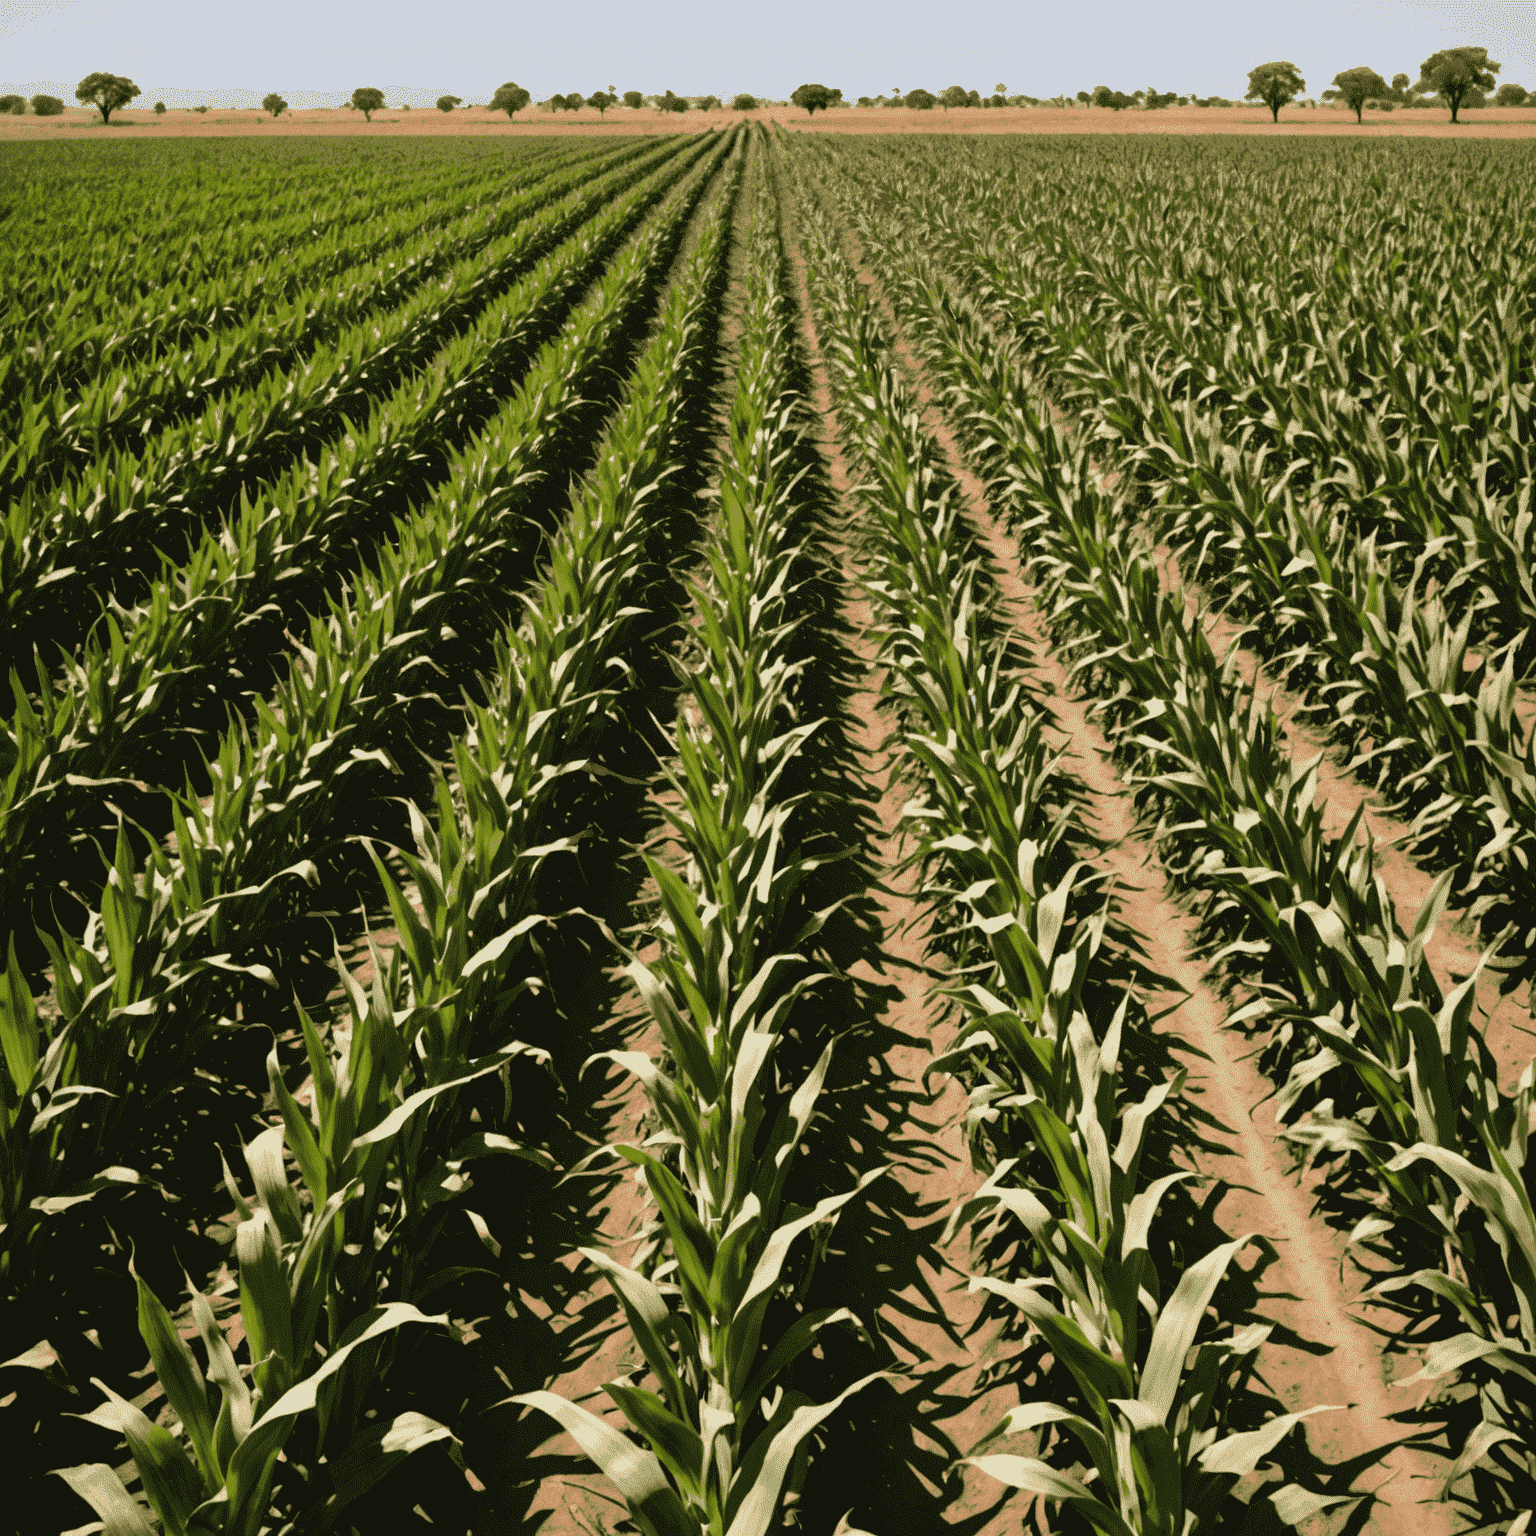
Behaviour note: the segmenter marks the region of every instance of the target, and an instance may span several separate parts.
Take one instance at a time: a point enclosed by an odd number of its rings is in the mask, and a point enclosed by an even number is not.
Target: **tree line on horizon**
[[[1421,64],[1419,81],[1412,85],[1406,72],[1397,74],[1389,85],[1375,70],[1361,65],[1339,72],[1321,99],[1344,102],[1361,122],[1364,107],[1427,106],[1436,100],[1448,106],[1455,124],[1461,109],[1485,106],[1502,64],[1489,59],[1485,48],[1467,46],[1438,51]],[[1102,85],[1045,101],[1025,95],[1008,95],[1006,86],[998,83],[989,97],[955,84],[936,94],[923,88],[856,100],[859,107],[889,106],[920,110],[1078,103],[1096,108],[1154,110],[1175,105],[1228,106],[1226,98],[1187,96],[1149,88],[1129,94]],[[612,106],[640,109],[648,104],[662,112],[714,111],[725,105],[716,95],[689,98],[669,90],[649,97],[634,89],[619,94],[611,84],[605,92],[555,94],[537,105],[547,111],[597,110],[602,118]],[[1300,98],[1307,86],[1297,67],[1289,61],[1271,61],[1250,70],[1245,100],[1258,100],[1270,108],[1275,123],[1282,108]],[[103,122],[142,93],[130,78],[93,71],[76,87],[75,99],[100,111]],[[789,102],[809,113],[848,105],[840,89],[809,82],[793,91]],[[29,106],[37,116],[59,116],[66,105],[57,97],[40,93],[28,100],[18,95],[0,95],[0,114],[24,114]],[[499,86],[487,106],[511,119],[534,103],[530,93],[514,81]],[[343,106],[363,112],[366,121],[387,105],[382,89],[359,86]],[[1494,105],[1519,106],[1536,100],[1520,85],[1509,82],[1497,88]],[[275,118],[290,107],[275,91],[264,97],[261,108]],[[768,103],[741,92],[732,98],[730,110],[749,111]],[[435,104],[447,114],[464,105],[460,97],[445,94]],[[154,112],[165,114],[165,102],[155,102]],[[206,114],[206,105],[191,109]]]

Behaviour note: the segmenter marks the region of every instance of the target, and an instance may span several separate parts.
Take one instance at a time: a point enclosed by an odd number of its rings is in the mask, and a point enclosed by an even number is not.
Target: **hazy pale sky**
[[[782,0],[728,5],[715,0],[541,0],[266,0],[240,6],[209,0],[0,0],[0,87],[45,81],[72,82],[97,69],[129,76],[143,87],[349,92],[357,84],[446,92],[483,102],[502,80],[515,79],[539,97],[579,88],[731,94],[739,89],[781,99],[806,79],[842,88],[846,97],[953,84],[1045,96],[1103,85],[1241,97],[1254,64],[1281,58],[1298,64],[1315,98],[1340,70],[1366,64],[1390,79],[1444,46],[1483,46],[1505,66],[1499,78],[1536,88],[1536,0],[1289,0],[1278,5],[1229,0]]]

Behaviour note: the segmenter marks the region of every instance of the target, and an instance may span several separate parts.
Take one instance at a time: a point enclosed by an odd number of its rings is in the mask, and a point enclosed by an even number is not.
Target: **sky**
[[[1221,0],[805,0],[735,5],[703,0],[540,0],[269,0],[239,6],[203,0],[0,0],[0,91],[72,84],[96,69],[131,77],[152,99],[174,89],[220,107],[220,91],[326,93],[341,101],[358,85],[379,86],[390,100],[430,101],[443,92],[483,103],[503,80],[516,80],[540,99],[556,92],[604,90],[758,95],[780,100],[808,79],[841,88],[846,98],[952,85],[1045,97],[1095,86],[1242,97],[1249,69],[1270,59],[1294,62],[1316,98],[1340,70],[1365,64],[1390,79],[1444,46],[1483,46],[1505,66],[1498,78],[1536,88],[1536,0],[1291,0],[1280,6]]]

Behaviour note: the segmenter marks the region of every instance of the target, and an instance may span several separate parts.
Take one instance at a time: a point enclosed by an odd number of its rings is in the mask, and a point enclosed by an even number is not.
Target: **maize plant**
[[[800,431],[788,386],[775,245],[764,226],[771,206],[759,183],[747,309],[729,443],[717,485],[719,527],[697,595],[699,663],[686,674],[691,695],[676,731],[675,808],[667,813],[687,861],[683,875],[656,857],[646,861],[659,892],[661,959],[629,970],[663,1035],[671,1069],[636,1051],[612,1054],[643,1083],[661,1128],[646,1144],[612,1149],[638,1167],[658,1210],[666,1260],[651,1278],[595,1249],[581,1252],[611,1284],[657,1386],[655,1391],[618,1379],[604,1390],[650,1449],[641,1450],[609,1422],[551,1392],[522,1393],[512,1401],[547,1412],[602,1468],[643,1530],[660,1535],[758,1536],[778,1526],[780,1498],[803,1477],[805,1439],[873,1376],[857,1380],[829,1402],[815,1404],[793,1386],[793,1363],[824,1327],[852,1318],[845,1308],[807,1310],[794,1303],[810,1277],[806,1264],[788,1267],[798,1237],[828,1231],[840,1211],[879,1170],[807,1209],[792,1202],[795,1165],[831,1061],[831,1041],[793,1093],[784,1085],[784,1030],[819,978],[814,940],[826,914],[805,915],[795,898],[815,862],[793,853],[802,798],[783,792],[796,755],[824,721],[796,720],[792,701],[800,666],[789,659],[793,588],[805,577],[806,551],[794,541],[792,443]]]
[[[50,921],[58,885],[67,883],[77,901],[95,901],[89,856],[68,862],[97,826],[112,824],[105,797],[130,795],[141,776],[157,775],[155,788],[180,788],[179,763],[197,770],[197,745],[228,725],[227,706],[238,701],[245,716],[271,683],[283,631],[322,604],[383,537],[402,538],[388,514],[408,488],[419,505],[460,474],[480,446],[478,434],[542,342],[548,339],[621,242],[697,158],[684,154],[619,196],[639,167],[600,180],[609,205],[504,297],[490,303],[481,319],[316,468],[305,462],[253,501],[242,498],[238,520],[207,536],[186,562],[156,581],[143,605],[106,617],[79,657],[51,676],[39,665],[37,692],[18,699],[4,747],[12,762],[0,811],[0,848],[11,850],[0,887],[0,927]],[[166,797],[137,794],[149,821]]]
[[[340,859],[351,837],[378,833],[376,800],[395,787],[408,744],[402,726],[447,715],[436,675],[449,641],[492,647],[509,556],[530,540],[530,481],[568,446],[560,424],[580,422],[572,404],[584,380],[615,355],[674,251],[703,182],[688,182],[601,282],[570,332],[547,346],[515,397],[432,501],[322,622],[317,619],[283,686],[258,708],[256,723],[227,732],[209,772],[214,794],[206,804],[187,792],[172,811],[175,853],[156,847],[138,868],[121,832],[112,873],[83,938],[48,939],[61,1018],[77,1041],[109,1039],[112,1047],[71,1058],[95,1076],[61,1074],[54,1087],[101,1090],[106,1096],[92,1138],[95,1148],[122,1147],[167,1091],[190,1076],[201,1044],[275,989],[321,873],[318,859]],[[98,1173],[97,1167],[79,1168],[68,1144],[81,1116],[55,1121],[59,1155],[39,1168],[44,1187],[16,1191],[18,1210]]]
[[[1166,1301],[1149,1249],[1151,1225],[1164,1194],[1191,1175],[1179,1170],[1148,1180],[1140,1172],[1149,1127],[1182,1087],[1183,1073],[1149,1083],[1140,1099],[1122,1091],[1118,1059],[1134,999],[1126,989],[1126,935],[1104,947],[1112,916],[1070,846],[1082,837],[1040,740],[1040,717],[1024,687],[1015,643],[996,619],[989,644],[967,539],[944,480],[871,313],[808,195],[800,206],[823,331],[838,339],[830,353],[847,437],[865,472],[870,578],[894,694],[906,707],[903,734],[924,791],[907,813],[918,830],[918,857],[942,874],[924,892],[948,905],[967,974],[980,967],[986,980],[948,990],[965,1020],[955,1044],[933,1067],[961,1067],[973,1081],[970,1119],[986,1126],[986,1152],[1009,1149],[980,1193],[952,1213],[952,1228],[1008,1212],[1022,1220],[1030,1238],[1026,1279],[975,1276],[971,1285],[1010,1301],[1068,1371],[1077,1388],[1077,1408],[1043,1400],[1014,1408],[995,1434],[1046,1430],[1088,1456],[1087,1480],[1038,1457],[978,1456],[974,1464],[1007,1484],[1069,1504],[1102,1532],[1186,1532],[1218,1528],[1229,1493],[1315,1408],[1276,1416],[1255,1430],[1226,1432],[1228,1398],[1270,1329],[1256,1327],[1195,1344],[1222,1276],[1250,1236],[1222,1245],[1184,1271]],[[1275,1508],[1291,1524],[1334,1501],[1293,1486]],[[1138,1004],[1131,1037],[1151,1032]]]
[[[1493,1059],[1471,1022],[1475,976],[1443,998],[1422,954],[1443,909],[1449,878],[1441,878],[1410,931],[1401,930],[1367,844],[1356,844],[1357,819],[1338,840],[1323,831],[1312,768],[1290,763],[1270,712],[1212,650],[1199,617],[1160,577],[1147,548],[1098,488],[1087,454],[1037,413],[1023,384],[1024,364],[973,307],[917,269],[894,289],[980,455],[1011,502],[1058,635],[1077,656],[1077,677],[1105,696],[1104,719],[1139,773],[1171,865],[1196,890],[1214,950],[1256,994],[1234,1021],[1268,1020],[1282,1116],[1311,1111],[1289,1134],[1307,1147],[1356,1157],[1370,1169],[1378,1194],[1353,1237],[1405,1265],[1399,1274],[1377,1272],[1379,1297],[1413,1291],[1439,1324],[1419,1379],[1435,1380],[1461,1370],[1478,1384],[1481,1415],[1447,1481],[1487,1459],[1504,1488],[1495,1501],[1518,1510],[1530,1484],[1533,1423],[1526,1375],[1531,1291],[1525,1160],[1531,1072],[1512,1096],[1499,1090]]]
[[[25,659],[34,640],[51,637],[67,644],[78,636],[55,635],[48,618],[66,596],[111,592],[121,601],[138,594],[159,566],[158,545],[192,542],[212,516],[237,504],[241,489],[254,491],[262,480],[343,432],[351,416],[367,413],[388,382],[422,367],[490,300],[512,286],[531,265],[602,208],[610,190],[579,177],[565,198],[420,292],[382,325],[364,321],[306,358],[302,375],[271,374],[232,398],[213,400],[199,417],[173,424],[155,435],[140,453],[114,451],[92,461],[85,471],[53,488],[29,485],[18,500],[23,543],[0,554],[0,566],[16,583],[5,588],[15,605],[0,624],[10,666]],[[66,610],[93,620],[95,602]]]

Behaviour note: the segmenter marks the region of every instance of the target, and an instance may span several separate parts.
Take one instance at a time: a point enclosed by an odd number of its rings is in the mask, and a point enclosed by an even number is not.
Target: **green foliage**
[[[606,110],[617,104],[617,98],[612,92],[600,91],[589,95],[586,99],[586,105],[599,111],[601,117],[605,118]]]
[[[1420,79],[1415,89],[1437,93],[1451,108],[1451,122],[1457,122],[1459,109],[1463,104],[1470,105],[1473,92],[1487,93],[1495,89],[1495,76],[1503,66],[1489,59],[1486,48],[1477,47],[1459,47],[1435,52],[1420,65]]]
[[[968,103],[968,94],[966,89],[957,85],[943,89],[939,99],[941,104],[946,111],[955,107],[965,107]]]
[[[1364,65],[1340,72],[1334,78],[1333,85],[1336,89],[1336,99],[1342,100],[1356,113],[1357,122],[1361,121],[1362,109],[1367,101],[1387,99],[1390,90],[1383,78],[1375,71]]]
[[[700,110],[708,112],[719,111],[722,105],[720,98],[712,94],[702,97],[698,105]]]
[[[282,112],[288,110],[288,103],[278,94],[274,92],[264,97],[261,107],[274,118],[280,116]]]
[[[623,103],[627,109],[637,110],[644,106],[644,96],[639,90],[628,90],[623,95]]]
[[[157,101],[154,105],[154,111],[157,116],[163,116],[166,112],[166,104],[162,101]]]
[[[1496,105],[1502,107],[1518,107],[1524,105],[1528,99],[1528,94],[1523,86],[1513,82],[1507,82],[1500,86],[1494,99]]]
[[[352,108],[364,112],[365,120],[371,123],[371,113],[376,110],[383,110],[386,104],[383,92],[377,88],[367,87],[358,87],[352,93],[348,103]]]
[[[732,98],[731,111],[752,111],[757,109],[759,104],[757,98],[747,93],[738,93]]]
[[[450,113],[462,104],[461,98],[450,95],[445,95],[438,98],[436,102],[437,109],[445,114]]]
[[[688,109],[688,99],[676,95],[670,88],[656,103],[656,110],[666,113],[685,113]]]
[[[140,94],[139,88],[129,79],[108,73],[94,72],[81,81],[75,91],[76,99],[86,105],[93,105],[101,112],[103,123],[109,123],[111,112],[125,105]]]
[[[31,106],[34,114],[40,117],[45,117],[61,115],[65,108],[64,102],[59,98],[45,94],[36,94],[31,99]]]
[[[1259,65],[1250,71],[1245,99],[1262,101],[1272,111],[1272,121],[1277,122],[1279,110],[1305,91],[1305,81],[1294,64],[1283,60]]]
[[[906,93],[902,100],[902,104],[909,109],[918,110],[931,110],[937,103],[937,97],[923,88],[916,88]]]
[[[492,110],[505,112],[511,122],[514,118],[517,111],[527,108],[531,100],[529,92],[515,82],[508,81],[498,87],[489,104]]]
[[[25,98],[19,95],[9,94],[0,96],[0,115],[21,115],[25,113],[27,104]]]
[[[1094,107],[1119,111],[1135,105],[1134,98],[1121,91],[1113,91],[1105,85],[1095,86],[1090,100]]]
[[[790,99],[793,105],[804,108],[811,117],[818,110],[825,110],[842,99],[841,90],[829,88],[818,83],[799,85],[792,94]]]

